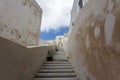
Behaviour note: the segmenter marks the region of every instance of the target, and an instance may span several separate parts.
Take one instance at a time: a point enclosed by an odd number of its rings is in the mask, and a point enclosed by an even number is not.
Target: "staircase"
[[[62,54],[57,54],[56,56],[55,54],[54,61],[46,61],[38,72],[33,79],[34,80],[77,80],[76,77],[76,75],[71,64],[70,63],[66,58],[61,57],[61,55],[64,55]]]

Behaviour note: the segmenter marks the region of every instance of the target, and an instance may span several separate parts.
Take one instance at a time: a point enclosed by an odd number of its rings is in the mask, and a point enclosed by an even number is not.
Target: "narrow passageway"
[[[65,55],[63,50],[61,49],[59,49],[56,53],[53,58],[55,60],[51,61],[46,61],[40,69],[33,79],[34,80],[76,80],[76,75],[72,66],[68,60],[67,59]]]

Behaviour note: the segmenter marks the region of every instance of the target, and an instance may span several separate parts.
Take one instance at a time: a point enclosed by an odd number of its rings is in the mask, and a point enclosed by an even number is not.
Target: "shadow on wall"
[[[0,80],[31,80],[31,79],[43,63],[46,59],[48,51],[48,47],[47,46],[30,48],[27,48],[12,42],[8,40],[4,39],[0,37]]]

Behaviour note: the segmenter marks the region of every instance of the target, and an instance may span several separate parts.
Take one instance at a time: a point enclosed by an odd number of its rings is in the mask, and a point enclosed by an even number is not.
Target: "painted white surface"
[[[113,30],[115,23],[115,17],[112,13],[108,13],[106,17],[105,24],[105,36],[107,45],[109,45],[111,43]]]
[[[41,9],[34,0],[0,0],[0,36],[1,36],[5,38],[13,41],[23,45],[30,46],[37,45],[39,42],[39,36],[41,20],[42,15],[42,11]]]
[[[96,16],[101,15],[99,14],[103,14],[103,9],[106,4],[107,0],[94,0],[94,4],[96,5],[93,5],[93,10]],[[96,6],[97,4],[97,8]],[[101,16],[101,18],[102,18],[102,17]],[[103,18],[104,18],[104,17],[103,16]]]
[[[100,28],[99,27],[95,27],[94,32],[94,36],[97,38],[100,34]]]
[[[83,0],[83,5],[86,5],[89,0]]]
[[[78,13],[79,13],[80,9],[79,4],[79,0],[74,0],[73,7],[71,11],[71,22],[74,22]],[[83,0],[83,6],[87,4],[86,3],[90,0]]]
[[[112,39],[112,35],[115,24],[115,20],[116,20],[114,15],[111,13],[113,12],[111,12],[113,8],[113,4],[114,5],[112,1],[113,0],[109,0],[108,5],[108,11],[110,11],[107,15],[106,17],[105,24],[105,32],[106,44],[109,45],[111,43]]]
[[[74,23],[78,14],[80,10],[79,3],[78,5],[79,1],[80,0],[74,0],[73,6],[71,12],[71,19],[70,24],[69,35],[70,37],[70,34],[74,26],[75,25],[71,25],[76,23]],[[86,5],[89,0],[83,0],[83,7]]]
[[[90,43],[89,36],[87,34],[85,41],[87,49],[88,48],[90,47]]]
[[[112,11],[114,4],[112,1],[113,0],[109,0],[108,5],[108,11]]]
[[[71,25],[72,23],[73,22],[74,22],[79,11],[79,7],[78,4],[79,0],[74,0],[73,7],[71,11]]]

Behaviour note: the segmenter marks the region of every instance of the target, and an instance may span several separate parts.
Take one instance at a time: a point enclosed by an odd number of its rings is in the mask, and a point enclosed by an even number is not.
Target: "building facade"
[[[78,14],[81,9],[81,8],[85,6],[89,0],[74,0],[73,6],[71,12],[71,17],[70,24],[69,35],[74,25],[74,23]]]
[[[25,46],[34,46],[39,44],[39,37],[40,29],[42,14],[42,10],[38,4],[37,4],[35,0],[0,0],[0,36],[4,38],[12,41]]]
[[[120,51],[120,0],[91,0],[85,5],[85,7],[83,3],[83,8],[77,13],[73,15],[72,15],[74,23],[73,27],[71,28],[70,37],[68,38],[67,45],[65,48],[65,52],[69,55],[67,55],[75,70],[79,79],[80,80],[120,80],[120,59],[119,55]],[[73,5],[77,6],[79,4],[77,3]],[[74,10],[72,10],[73,12],[71,13],[74,13]],[[77,10],[77,7],[74,9]],[[76,1],[78,0],[74,0]]]

